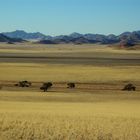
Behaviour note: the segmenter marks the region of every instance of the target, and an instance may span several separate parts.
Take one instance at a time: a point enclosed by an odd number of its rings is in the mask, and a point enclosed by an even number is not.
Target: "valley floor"
[[[0,44],[0,88],[1,86],[0,95],[0,140],[139,140],[140,138],[140,62],[140,52],[135,50],[130,51],[124,50],[113,50],[104,46],[84,46],[50,46],[41,46],[41,48],[27,44],[23,46],[19,44],[10,46]],[[54,86],[46,93],[40,91],[39,89],[43,82],[53,82]],[[27,80],[32,82],[32,87],[26,88],[15,87],[14,84],[23,80]],[[133,83],[138,89],[134,92],[130,92],[120,90],[128,83]],[[67,82],[72,82],[76,83],[76,89],[67,89]],[[40,62],[39,57],[45,57],[45,62]],[[91,63],[87,63],[90,57]],[[52,59],[48,62],[48,57]],[[80,62],[78,58],[82,58]],[[22,63],[19,62],[22,58]],[[69,61],[66,59],[70,57]],[[76,61],[78,63],[72,63]],[[55,59],[51,57],[56,57]]]

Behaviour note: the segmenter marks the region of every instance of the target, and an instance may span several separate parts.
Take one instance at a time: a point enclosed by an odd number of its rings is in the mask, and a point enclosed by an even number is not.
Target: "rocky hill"
[[[56,44],[69,43],[78,44],[89,43],[110,44],[114,44],[119,43],[121,45],[127,46],[132,46],[136,44],[140,44],[140,31],[129,32],[125,32],[117,36],[113,34],[108,35],[96,34],[83,34],[77,33],[75,32],[69,35],[52,36],[47,36],[43,34],[38,32],[36,33],[28,33],[24,31],[20,30],[16,30],[18,31],[3,33],[4,35],[9,37],[12,38],[20,38],[25,40],[29,40],[34,39],[32,40],[37,40],[37,43],[46,44]]]
[[[23,39],[15,38],[11,38],[6,36],[2,34],[0,34],[0,42],[14,43],[15,42],[23,42],[24,40]]]
[[[96,43],[103,44],[119,44],[123,45],[123,44],[127,46],[127,45],[132,46],[136,44],[140,44],[140,31],[136,31],[134,32],[126,32],[121,34],[117,36],[112,34],[108,35],[96,34],[83,34],[75,33],[68,35],[64,35],[52,37],[50,39],[46,39],[46,44],[50,42],[48,41],[51,41],[51,44],[55,44],[68,43],[80,44],[87,43],[92,44]],[[39,43],[45,43],[45,41],[41,41],[43,40],[39,41]]]
[[[48,36],[48,37],[45,35],[39,32],[33,33],[28,33],[22,30],[18,30],[11,32],[7,32],[1,33],[9,37],[14,38],[20,38],[26,40],[41,40],[46,39],[50,39],[52,38]]]

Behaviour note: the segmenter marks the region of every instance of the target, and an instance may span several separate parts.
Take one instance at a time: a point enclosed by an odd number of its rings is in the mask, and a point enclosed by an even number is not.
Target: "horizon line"
[[[83,35],[90,34],[99,35],[103,35],[107,36],[112,35],[118,36],[124,33],[131,33],[140,31],[140,30],[126,31],[119,33],[120,34],[110,33],[106,34],[102,33],[94,33],[88,32],[90,33],[85,33],[75,32],[77,31],[66,34],[64,34],[52,35],[48,34],[48,35],[45,33],[39,32],[41,31],[36,31],[32,32],[31,30],[31,32],[23,29],[17,29],[15,30],[3,32],[0,32],[0,34],[7,33],[15,32],[18,31],[22,31],[26,33],[40,33],[46,36],[53,36],[51,37],[60,36],[68,36],[75,33]]]

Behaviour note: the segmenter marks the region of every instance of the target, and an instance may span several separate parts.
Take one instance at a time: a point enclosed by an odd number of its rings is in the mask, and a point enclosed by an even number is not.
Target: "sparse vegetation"
[[[126,85],[125,86],[123,89],[124,90],[131,91],[135,91],[136,89],[136,87],[132,84],[130,83]]]
[[[66,88],[75,88],[75,83],[68,83],[67,85],[68,87]]]
[[[21,81],[17,84],[15,84],[15,86],[22,87],[30,87],[31,86],[31,82],[25,81]]]
[[[66,47],[54,46],[54,48],[41,47],[42,51],[38,52],[38,47],[34,48],[22,47],[12,46],[13,50],[8,47],[2,49],[1,47],[0,51],[7,54],[27,56],[27,54],[33,56],[37,55],[41,56],[50,55],[51,57],[54,55],[60,57],[61,55],[65,58],[67,55],[74,57],[78,55],[78,57],[82,57],[84,52],[84,57],[92,56],[94,54],[98,57],[103,59],[108,57],[112,58],[104,65],[100,65],[94,61],[92,65],[88,65],[79,59],[80,64],[71,63],[69,64],[56,61],[55,65],[52,60],[51,63],[43,63],[38,60],[35,64],[23,59],[21,63],[13,62],[15,63],[0,63],[0,84],[4,87],[0,91],[0,140],[57,140],[133,140],[140,140],[140,110],[140,79],[139,74],[140,65],[133,60],[130,66],[129,61],[124,61],[123,64],[127,63],[127,66],[117,62],[114,66],[112,59],[122,58],[123,59],[127,58],[137,60],[139,63],[139,52],[135,51],[127,51],[113,50],[109,48],[104,50],[104,48],[100,49],[89,46],[85,49],[84,45],[76,46],[76,50],[72,46]],[[41,94],[42,92],[38,89],[44,81],[53,81],[53,87],[51,90],[47,90],[47,94]],[[14,86],[15,83],[23,79],[27,79],[27,82],[32,80],[32,84],[31,88],[18,88]],[[122,91],[122,86],[131,82],[138,89],[134,92]],[[70,80],[70,86],[76,83],[76,88],[72,90],[66,87],[66,86]],[[15,60],[19,60],[16,57]]]
[[[43,83],[43,86],[39,88],[45,92],[48,92],[46,91],[54,85],[50,82],[46,82],[48,83]]]

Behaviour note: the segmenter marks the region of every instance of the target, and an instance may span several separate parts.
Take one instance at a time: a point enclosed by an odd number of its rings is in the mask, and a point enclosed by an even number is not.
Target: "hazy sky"
[[[36,32],[38,31],[50,35],[69,34],[73,32],[88,33],[96,33],[109,34],[111,33],[118,34],[122,32],[127,31],[140,30],[140,0],[0,0],[0,32],[11,31],[18,29],[24,30],[28,32]]]

